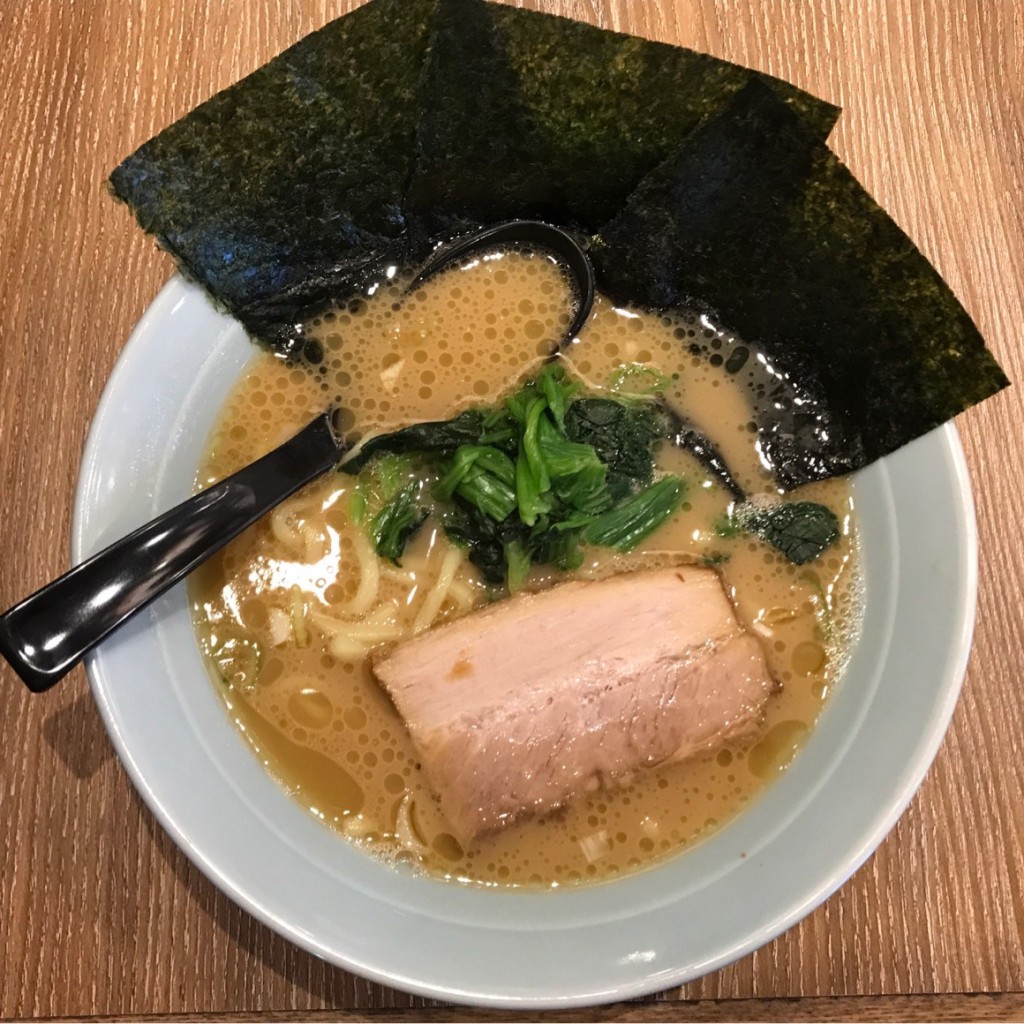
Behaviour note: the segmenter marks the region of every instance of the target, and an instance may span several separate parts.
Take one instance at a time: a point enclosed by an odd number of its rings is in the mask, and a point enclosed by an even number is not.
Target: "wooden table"
[[[0,6],[0,482],[4,529],[0,549],[0,608],[67,568],[71,500],[86,429],[121,345],[173,267],[104,191],[104,177],[120,158],[163,126],[354,3],[343,0],[8,0]],[[977,633],[962,699],[934,766],[910,808],[871,860],[830,900],[778,940],[724,970],[655,999],[561,1017],[568,1019],[1004,1019],[1024,1016],[1024,624],[1019,589],[1024,576],[1024,406],[1015,387],[959,419],[977,497],[981,552]],[[132,789],[107,740],[81,671],[46,696],[31,697],[4,665],[0,683],[0,1015],[20,1018],[159,1015],[435,1019],[508,1019],[509,1015],[446,1010],[354,977],[293,947],[230,903],[174,847]],[[1024,321],[1024,13],[1015,0],[539,0],[536,6],[610,27],[687,45],[780,75],[845,107],[831,144],[948,278],[1013,380],[1024,380],[1020,343]]]

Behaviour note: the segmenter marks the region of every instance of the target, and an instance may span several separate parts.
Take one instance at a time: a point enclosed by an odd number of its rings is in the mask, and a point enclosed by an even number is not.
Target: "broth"
[[[751,536],[721,537],[718,525],[731,497],[689,453],[663,443],[656,467],[685,477],[689,485],[681,511],[627,556],[591,547],[577,577],[711,558],[718,565],[741,622],[760,637],[780,690],[770,698],[761,731],[681,763],[649,769],[613,788],[581,796],[548,818],[521,821],[464,849],[450,833],[399,716],[374,680],[360,644],[331,635],[330,623],[343,620],[365,624],[358,636],[374,636],[377,622],[404,636],[423,626],[425,610],[444,573],[455,576],[431,621],[443,621],[489,601],[488,588],[432,519],[418,532],[397,567],[368,560],[365,533],[348,515],[355,478],[335,472],[313,483],[233,542],[192,577],[190,592],[196,629],[230,714],[267,768],[305,807],[333,829],[392,863],[413,865],[431,875],[482,885],[555,887],[627,873],[691,844],[737,814],[790,760],[808,733],[843,666],[861,620],[854,508],[848,482],[835,480],[802,488],[800,496],[827,504],[839,517],[843,536],[817,562],[797,567]],[[284,441],[330,402],[340,402],[353,436],[449,416],[470,405],[493,404],[542,364],[568,322],[569,297],[559,268],[546,258],[508,251],[441,274],[408,297],[394,281],[385,281],[366,299],[324,314],[308,326],[325,355],[317,367],[292,366],[264,352],[256,355],[230,396],[208,446],[198,483],[207,487]],[[758,453],[751,412],[771,371],[739,342],[704,318],[666,318],[617,308],[600,296],[580,340],[563,356],[567,371],[599,390],[623,367],[657,367],[666,399],[715,441],[738,480],[751,495],[778,493]],[[565,574],[534,567],[527,586],[547,586]],[[625,383],[646,381],[636,372]]]

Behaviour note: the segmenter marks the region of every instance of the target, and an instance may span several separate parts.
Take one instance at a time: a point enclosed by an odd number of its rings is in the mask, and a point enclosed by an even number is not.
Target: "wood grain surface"
[[[4,0],[0,5],[0,393],[0,608],[67,568],[72,495],[85,433],[109,372],[128,334],[173,268],[104,191],[104,178],[120,158],[175,118],[353,4],[328,0]],[[837,894],[779,939],[723,970],[653,999],[556,1019],[644,1020],[797,1019],[1013,1019],[1024,1015],[1024,622],[1019,591],[1024,575],[1024,407],[1016,386],[958,420],[976,492],[981,555],[977,630],[962,698],[933,768],[904,816],[873,857]],[[346,1020],[445,1019],[452,1013],[337,970],[290,945],[230,903],[175,848],[136,795],[110,747],[80,671],[47,696],[31,697],[4,665],[0,673],[0,1015],[11,1018],[169,1015],[289,1018],[327,1009]],[[831,144],[950,281],[1013,381],[1024,381],[1022,350],[1024,248],[1024,6],[1014,0],[539,0],[533,6],[657,39],[685,44],[779,75],[845,107]],[[510,1015],[458,1011],[458,1019],[515,1019]]]

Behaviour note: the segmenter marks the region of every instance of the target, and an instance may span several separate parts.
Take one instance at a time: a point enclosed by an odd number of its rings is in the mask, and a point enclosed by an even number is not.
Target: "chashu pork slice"
[[[774,688],[760,644],[739,625],[717,574],[710,569],[687,566],[629,573],[597,581],[568,582],[539,593],[512,597],[399,645],[373,667],[404,720],[457,838],[466,843],[523,815],[550,811],[576,795],[641,768],[684,758],[757,726],[763,704]]]

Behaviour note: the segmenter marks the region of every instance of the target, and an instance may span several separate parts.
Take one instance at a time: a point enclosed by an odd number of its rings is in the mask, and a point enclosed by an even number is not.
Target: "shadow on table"
[[[68,704],[52,712],[43,720],[41,729],[45,740],[60,760],[78,780],[87,780],[115,756],[90,692],[87,691]]]

